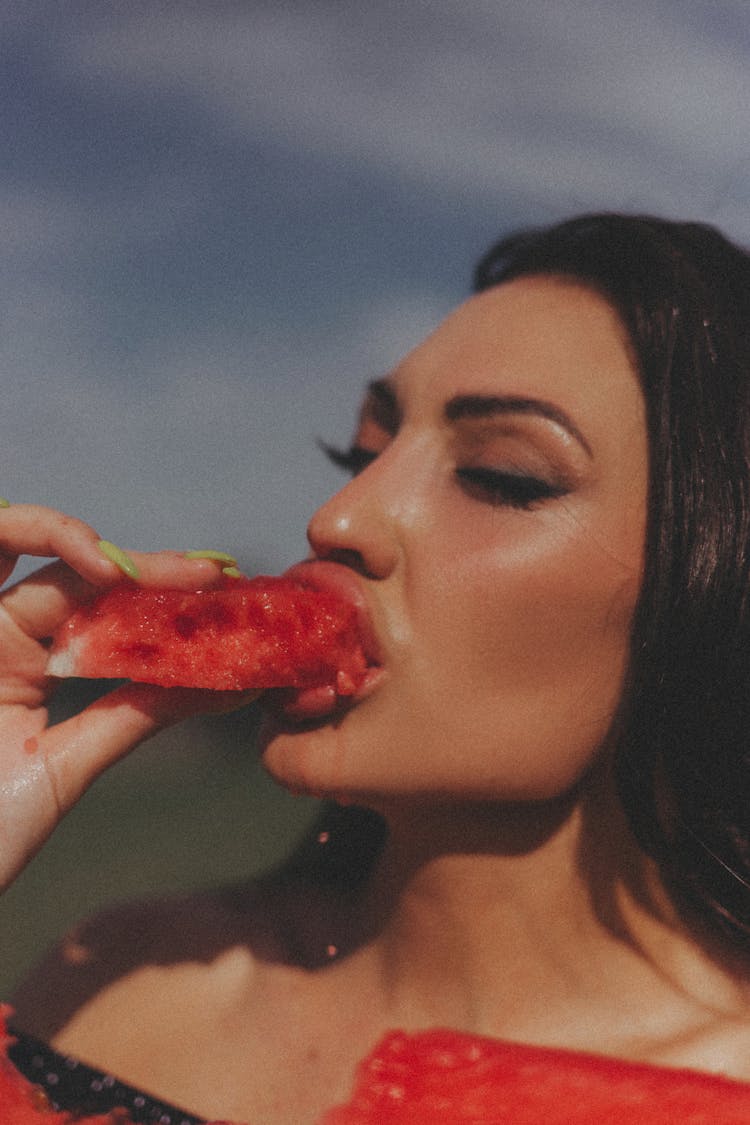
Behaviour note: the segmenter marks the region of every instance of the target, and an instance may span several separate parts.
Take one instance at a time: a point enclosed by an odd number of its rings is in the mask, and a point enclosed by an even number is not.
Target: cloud
[[[447,310],[437,299],[406,294],[363,305],[332,331],[314,326],[293,336],[271,327],[262,337],[250,331],[229,336],[206,327],[142,344],[133,356],[130,379],[101,377],[100,365],[117,364],[98,337],[98,316],[77,298],[49,285],[17,289],[0,344],[0,366],[4,371],[4,414],[14,422],[4,430],[2,458],[6,467],[2,488],[13,500],[45,503],[83,516],[109,538],[144,549],[217,545],[240,553],[248,567],[277,569],[305,553],[304,529],[310,513],[341,481],[316,447],[316,438],[347,441],[363,385],[428,332]]]
[[[224,136],[240,141],[263,130],[294,148],[364,163],[384,176],[422,182],[428,189],[478,201],[497,198],[500,191],[520,194],[537,205],[562,211],[577,205],[645,205],[710,217],[722,207],[722,193],[732,190],[750,135],[746,106],[750,103],[750,73],[747,44],[732,45],[719,31],[737,6],[705,3],[677,3],[602,5],[591,0],[466,5],[435,1],[412,6],[320,3],[187,8],[179,18],[163,8],[76,32],[62,58],[89,81],[110,82],[190,98]],[[750,203],[739,220],[750,233]],[[737,216],[739,198],[731,198],[732,216]]]
[[[0,491],[73,510],[131,546],[223,544],[274,568],[302,553],[306,516],[339,480],[314,449],[316,436],[345,441],[363,380],[381,372],[433,326],[460,292],[472,255],[506,223],[540,221],[590,207],[645,209],[709,219],[750,241],[749,37],[738,34],[746,2],[643,0],[608,6],[592,0],[475,1],[310,3],[82,5],[74,10],[31,0],[22,11],[0,13],[11,68],[6,91],[14,127],[0,186],[0,360],[3,369],[4,413]]]

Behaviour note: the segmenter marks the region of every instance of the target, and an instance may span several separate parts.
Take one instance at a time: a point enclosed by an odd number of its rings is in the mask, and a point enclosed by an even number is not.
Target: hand
[[[59,559],[0,593],[0,889],[8,885],[28,862],[61,819],[94,780],[107,767],[160,728],[199,711],[219,711],[248,702],[252,695],[161,688],[132,684],[118,688],[63,722],[48,727],[46,703],[55,683],[46,676],[47,639],[80,603],[99,589],[124,580],[123,568],[103,553],[97,533],[84,523],[53,510],[28,504],[0,508],[0,584],[8,578],[21,554]],[[123,562],[131,572],[134,565],[140,585],[166,585],[194,589],[217,582],[222,568],[208,558],[188,559],[176,552],[132,553]]]

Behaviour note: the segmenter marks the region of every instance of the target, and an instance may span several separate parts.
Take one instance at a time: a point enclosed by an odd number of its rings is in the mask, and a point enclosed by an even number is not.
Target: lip
[[[342,564],[321,560],[310,560],[295,564],[284,573],[283,577],[291,580],[304,587],[331,593],[341,598],[355,609],[357,616],[357,624],[362,640],[365,657],[370,665],[380,666],[382,657],[369,606],[360,580],[355,572]]]
[[[305,588],[333,594],[355,609],[363,650],[368,666],[364,679],[353,694],[340,696],[331,688],[273,689],[266,693],[264,701],[277,720],[284,718],[296,728],[305,725],[329,722],[371,694],[382,680],[384,671],[381,661],[381,654],[366,597],[357,575],[343,565],[320,560],[311,560],[296,564],[283,573],[283,577]]]

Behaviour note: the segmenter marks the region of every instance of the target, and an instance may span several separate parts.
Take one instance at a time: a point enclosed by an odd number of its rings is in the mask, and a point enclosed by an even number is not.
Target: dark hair
[[[629,681],[618,728],[618,783],[629,820],[642,846],[656,858],[678,904],[735,937],[750,934],[750,292],[750,256],[710,226],[615,214],[594,214],[506,238],[493,247],[476,268],[475,285],[477,292],[520,276],[543,274],[575,279],[601,293],[617,311],[628,334],[645,395],[650,454],[650,491],[644,583],[635,615]]]

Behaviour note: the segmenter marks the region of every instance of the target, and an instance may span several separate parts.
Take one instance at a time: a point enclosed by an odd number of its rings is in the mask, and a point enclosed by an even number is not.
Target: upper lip
[[[296,582],[305,587],[335,594],[354,608],[366,658],[370,664],[380,664],[380,652],[370,610],[361,580],[353,570],[343,564],[322,560],[311,559],[295,564],[284,573],[284,577]]]

